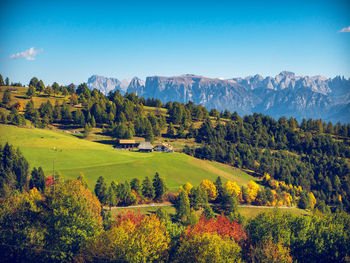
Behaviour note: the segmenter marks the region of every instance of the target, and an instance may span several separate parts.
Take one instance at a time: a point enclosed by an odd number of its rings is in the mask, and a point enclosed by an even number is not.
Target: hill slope
[[[166,153],[143,153],[118,150],[114,150],[112,146],[92,142],[78,138],[70,134],[41,129],[35,129],[21,128],[14,126],[4,125],[0,125],[0,143],[3,144],[7,141],[12,144],[19,147],[25,157],[29,161],[31,169],[40,166],[43,168],[46,175],[52,174],[53,162],[55,160],[55,171],[60,171],[63,177],[68,178],[76,178],[80,172],[83,172],[91,189],[99,176],[104,176],[108,182],[115,180],[119,182],[128,181],[135,177],[143,180],[145,176],[153,177],[156,171],[165,177],[169,188],[174,189],[188,181],[194,185],[198,185],[202,179],[209,179],[214,181],[217,176],[221,176],[224,181],[229,180],[235,181],[239,184],[245,184],[250,180],[254,180],[254,178],[242,171],[222,164],[200,160],[181,153],[168,154]]]

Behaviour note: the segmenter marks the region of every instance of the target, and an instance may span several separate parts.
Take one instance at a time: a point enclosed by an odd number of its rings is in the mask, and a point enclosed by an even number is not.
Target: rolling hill
[[[187,181],[194,185],[198,185],[202,179],[209,179],[214,181],[217,176],[221,176],[224,181],[229,180],[235,181],[241,185],[247,184],[249,180],[255,180],[255,178],[240,170],[223,164],[201,160],[192,157],[181,153],[175,153],[171,154],[154,152],[152,153],[144,153],[116,150],[111,146],[85,140],[64,132],[58,132],[46,129],[24,128],[7,125],[0,125],[0,143],[4,145],[7,141],[20,149],[30,164],[30,168],[41,166],[46,175],[51,175],[53,168],[53,161],[55,164],[55,171],[59,171],[64,178],[75,178],[82,172],[83,172],[91,189],[93,188],[96,181],[99,176],[104,176],[108,183],[113,180],[120,182],[134,178],[143,180],[146,175],[152,177],[156,172],[165,177],[168,186],[170,190],[174,190]]]

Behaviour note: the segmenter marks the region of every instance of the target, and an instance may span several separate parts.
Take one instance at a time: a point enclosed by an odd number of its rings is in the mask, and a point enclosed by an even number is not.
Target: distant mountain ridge
[[[109,78],[101,76],[96,75],[92,75],[88,80],[87,84],[90,89],[94,89],[95,88],[105,94],[107,94],[111,91],[120,90],[124,93],[125,93],[128,87],[131,80],[132,79],[124,79],[121,81],[115,78]]]
[[[249,114],[256,112],[270,115],[276,119],[282,116],[299,118],[310,118],[344,122],[350,122],[350,80],[343,77],[328,78],[321,76],[297,76],[292,72],[284,71],[274,77],[264,77],[260,75],[250,76],[243,78],[221,79],[187,74],[179,76],[167,77],[155,76],[147,77],[145,82],[136,77],[128,82],[128,88],[117,79],[101,77],[95,75],[89,78],[88,83],[90,89],[96,88],[106,94],[110,91],[120,90],[122,94],[126,92],[134,92],[138,95],[147,98],[160,98],[164,104],[169,101],[178,101],[184,103],[192,101],[196,104],[201,104],[209,109],[215,108],[221,111],[227,109],[232,112],[237,111],[240,115]]]

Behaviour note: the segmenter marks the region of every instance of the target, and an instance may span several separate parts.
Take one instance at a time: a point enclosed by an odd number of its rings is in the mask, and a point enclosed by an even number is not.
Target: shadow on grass
[[[95,140],[97,141],[93,141],[95,142],[108,145],[115,145],[116,144],[115,140]]]

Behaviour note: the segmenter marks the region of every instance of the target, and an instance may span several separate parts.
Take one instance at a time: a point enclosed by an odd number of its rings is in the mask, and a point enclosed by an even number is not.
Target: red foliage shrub
[[[192,226],[188,226],[186,230],[184,231],[184,235],[186,238],[190,238],[198,233],[200,235],[204,233],[214,234],[234,240],[239,244],[247,238],[246,234],[242,226],[236,222],[232,221],[232,222],[223,215],[217,217],[215,221],[215,218],[207,219],[203,214],[197,224]]]
[[[45,178],[45,186],[48,187],[52,186],[53,184],[53,177],[51,176],[49,176]]]
[[[143,215],[141,215],[139,211],[135,213],[136,212],[132,211],[128,210],[128,211],[123,212],[116,217],[116,222],[117,226],[118,226],[125,222],[130,222],[134,225],[137,226],[141,224],[143,219],[147,216]]]

